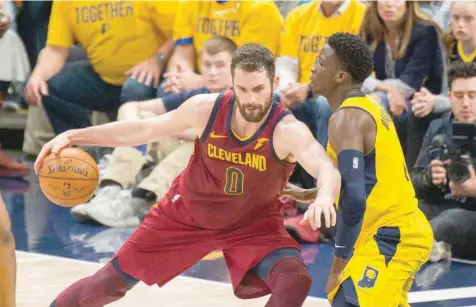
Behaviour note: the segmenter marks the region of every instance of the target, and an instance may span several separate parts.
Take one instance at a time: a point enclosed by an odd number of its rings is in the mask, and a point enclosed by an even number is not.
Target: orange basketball
[[[43,160],[43,164],[39,173],[39,181],[41,189],[47,198],[55,204],[60,206],[69,207],[75,206],[86,202],[92,197],[96,189],[99,177],[99,171],[96,162],[88,153],[81,149],[75,148],[65,148],[56,154],[51,154]]]

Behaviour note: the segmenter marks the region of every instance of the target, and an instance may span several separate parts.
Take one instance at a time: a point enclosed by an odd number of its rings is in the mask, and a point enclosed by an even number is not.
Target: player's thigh
[[[277,214],[259,218],[243,226],[221,234],[218,241],[218,247],[223,250],[224,255],[229,271],[232,282],[236,290],[235,292],[240,298],[240,289],[243,289],[250,285],[250,289],[261,283],[258,279],[264,281],[270,268],[277,259],[284,256],[293,257],[299,257],[300,248],[298,243],[291,238],[284,227],[284,223],[278,211]],[[255,268],[268,256],[271,257],[258,269],[258,275]]]
[[[266,281],[270,271],[277,263],[286,258],[294,258],[300,262],[304,263],[300,251],[294,248],[281,248],[272,252],[263,258],[251,271],[257,276],[264,281]]]
[[[162,203],[158,206],[154,206],[146,217],[144,221],[125,243],[118,252],[117,257],[119,261],[120,268],[129,275],[150,285],[156,283],[163,285],[176,276],[181,273],[200,260],[214,249],[214,239],[215,235],[213,231],[203,229],[193,226],[185,217],[181,220],[175,215],[166,211],[175,210],[175,204],[168,204]]]

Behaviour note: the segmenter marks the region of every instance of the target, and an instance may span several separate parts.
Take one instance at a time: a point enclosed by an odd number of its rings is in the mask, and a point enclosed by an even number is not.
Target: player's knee
[[[268,283],[270,287],[273,292],[289,291],[291,289],[298,290],[302,295],[307,296],[312,282],[312,279],[306,267],[303,262],[295,258],[290,257],[279,261],[272,269],[269,274],[268,279]]]

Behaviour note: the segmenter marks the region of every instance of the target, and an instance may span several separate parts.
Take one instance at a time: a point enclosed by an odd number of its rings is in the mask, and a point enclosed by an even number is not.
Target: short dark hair
[[[214,36],[206,41],[201,50],[212,56],[217,54],[221,52],[227,52],[233,55],[237,48],[237,45],[230,39],[226,37],[222,36]]]
[[[270,79],[274,79],[275,73],[275,64],[273,55],[268,49],[261,45],[253,43],[249,43],[243,45],[237,49],[233,57],[231,65],[232,75],[234,75],[235,68],[239,68],[245,71],[250,72],[259,72],[266,71]]]
[[[347,33],[338,32],[330,36],[327,42],[329,45],[335,52],[342,66],[342,68],[350,74],[354,82],[362,83],[373,71],[373,58],[369,47],[365,41],[359,36]]]
[[[448,83],[450,89],[451,89],[453,81],[457,79],[466,79],[476,77],[476,63],[472,62],[468,63],[465,63],[461,61],[455,61],[450,67],[448,71]]]

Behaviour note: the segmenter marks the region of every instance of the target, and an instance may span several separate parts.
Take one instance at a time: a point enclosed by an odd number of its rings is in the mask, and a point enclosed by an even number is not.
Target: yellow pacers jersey
[[[252,1],[182,1],[178,11],[174,27],[174,39],[178,45],[183,44],[189,44],[193,43],[196,52],[197,68],[200,62],[200,53],[203,45],[206,41],[214,36],[225,36],[232,40],[239,46],[248,43],[258,43],[266,47],[276,56],[279,44],[280,33],[283,23],[283,19],[274,1],[268,0],[254,0]]]
[[[178,5],[174,2],[151,3],[143,1],[54,1],[50,19],[47,44],[55,46],[68,47],[75,43],[85,48],[89,60],[94,69],[104,81],[116,85],[122,85],[126,78],[125,72],[137,64],[149,59],[167,39],[171,38],[175,12]]]
[[[362,227],[363,231],[377,228],[381,226],[391,224],[392,221],[413,212],[417,210],[418,205],[414,190],[407,168],[404,157],[395,127],[389,115],[384,108],[369,96],[362,96],[360,97],[350,97],[345,100],[339,109],[348,107],[359,108],[365,111],[372,116],[376,124],[377,129],[374,148],[364,156],[365,181],[367,196],[366,209]],[[337,156],[329,143],[327,149],[328,153],[333,159],[337,166]]]
[[[419,209],[418,205],[394,124],[385,109],[368,95],[348,97],[339,108],[358,108],[367,112],[374,119],[376,126],[376,135],[374,148],[364,155],[365,187],[367,195],[366,207],[361,232],[355,245],[354,250],[344,269],[339,285],[327,296],[331,302],[341,286],[348,302],[362,307],[399,306],[407,306],[407,294],[411,287],[414,275],[429,256],[433,237],[429,223]],[[328,143],[327,151],[337,165],[336,153]]]
[[[279,56],[286,56],[298,59],[299,65],[299,75],[298,82],[304,83],[308,83],[310,80],[311,69],[315,62],[316,58],[323,47],[327,38],[337,32],[346,32],[354,34],[358,34],[360,30],[366,8],[365,5],[355,0],[351,0],[345,4],[336,12],[336,16],[326,17],[322,14],[320,9],[321,1],[315,1],[301,5],[295,8],[287,15],[281,37]]]

